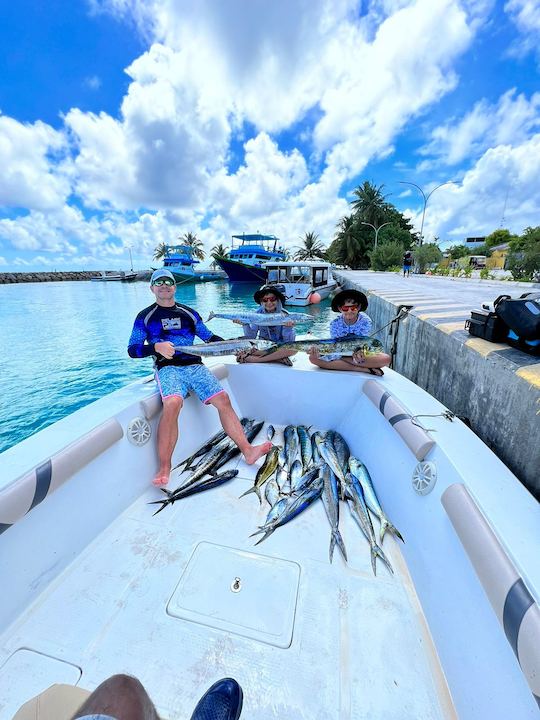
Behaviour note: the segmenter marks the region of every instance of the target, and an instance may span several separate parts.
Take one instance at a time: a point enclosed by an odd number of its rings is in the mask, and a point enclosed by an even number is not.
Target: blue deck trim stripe
[[[36,469],[36,488],[32,504],[29,511],[42,502],[48,494],[52,477],[52,464],[50,458]]]
[[[380,412],[384,415],[384,408],[387,401],[390,396],[390,394],[387,390],[381,397],[379,407]]]
[[[393,426],[399,422],[403,420],[410,419],[411,417],[410,415],[406,414],[398,414],[389,419],[389,423]]]
[[[6,524],[0,523],[0,535],[12,526],[12,524]]]
[[[519,630],[523,619],[530,606],[534,603],[534,599],[520,577],[510,589],[505,600],[503,612],[503,625],[506,636],[513,649],[516,656],[519,660],[517,645],[518,641]]]

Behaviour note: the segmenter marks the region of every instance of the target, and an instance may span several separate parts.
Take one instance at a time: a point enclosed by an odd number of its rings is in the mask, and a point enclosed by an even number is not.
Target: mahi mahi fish
[[[279,449],[277,446],[273,446],[266,456],[264,463],[257,472],[254,485],[239,497],[243,497],[253,492],[257,494],[260,503],[262,503],[260,489],[269,478],[275,473],[278,466],[278,459]]]
[[[338,353],[345,355],[351,355],[358,350],[362,350],[365,356],[375,356],[383,353],[383,347],[380,341],[371,337],[350,334],[350,335],[335,339],[330,338],[322,339],[307,339],[283,343],[277,343],[269,347],[265,348],[265,354],[269,354],[281,349],[306,352],[309,352],[311,348],[316,348],[321,356],[329,354]]]
[[[349,467],[352,474],[357,478],[361,485],[366,503],[369,508],[380,519],[380,543],[382,544],[384,536],[387,531],[394,535],[404,542],[403,538],[400,533],[388,519],[383,510],[377,497],[369,472],[363,463],[352,456],[349,460]]]
[[[286,323],[293,323],[293,324],[313,322],[315,318],[306,313],[288,313],[282,312],[268,313],[246,312],[239,311],[230,313],[219,313],[210,312],[207,322],[214,318],[219,318],[233,321],[238,320],[245,324],[251,324],[259,326],[280,326]]]
[[[180,345],[174,346],[175,351],[179,351],[185,353],[205,357],[232,355],[241,350],[250,350],[254,348],[261,350],[265,350],[271,345],[271,341],[257,339],[256,340],[245,338],[236,338],[234,339],[191,345]]]

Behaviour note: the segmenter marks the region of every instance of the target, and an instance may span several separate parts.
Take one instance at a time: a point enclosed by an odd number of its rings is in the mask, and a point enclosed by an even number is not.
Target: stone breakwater
[[[71,281],[87,281],[92,279],[101,275],[101,271],[66,271],[62,272],[27,272],[5,273],[0,273],[0,284],[23,283],[46,282]],[[150,278],[150,271],[143,271],[138,273],[137,280],[144,280]]]

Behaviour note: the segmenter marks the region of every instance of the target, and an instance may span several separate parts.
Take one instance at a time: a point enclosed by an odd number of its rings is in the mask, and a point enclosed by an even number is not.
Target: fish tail
[[[264,541],[266,539],[274,532],[275,528],[273,526],[272,528],[266,531],[264,535],[255,545],[257,545]]]
[[[160,502],[162,502],[162,506],[157,510],[153,513],[153,517],[154,516],[161,512],[167,505],[172,504],[172,502],[168,499],[166,500]],[[157,503],[153,503],[151,504],[155,504]]]
[[[342,536],[338,529],[337,528],[333,534],[333,535],[335,542],[337,545],[343,557],[346,562],[348,560],[346,551]]]
[[[256,492],[260,501],[260,494],[257,487],[255,486],[254,486],[250,488],[245,492],[241,495],[240,494],[239,499],[251,493]]]
[[[331,536],[329,551],[329,558],[331,564],[333,559],[333,554],[336,543],[336,536],[334,531],[332,531]]]
[[[215,313],[214,315],[213,311],[210,311],[210,313],[206,321],[207,322],[215,317]]]
[[[395,536],[403,542],[404,540],[398,529],[387,520],[381,520],[380,533],[380,543],[382,546],[384,535],[388,532]]]
[[[377,557],[382,560],[385,565],[390,572],[394,575],[394,571],[388,559],[383,551],[380,546],[375,543],[371,546],[371,553],[372,565],[375,575],[376,573],[375,566],[375,562]]]

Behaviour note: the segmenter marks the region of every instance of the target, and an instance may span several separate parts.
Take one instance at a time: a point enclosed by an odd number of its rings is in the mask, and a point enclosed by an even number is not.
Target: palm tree
[[[186,232],[184,236],[177,238],[183,241],[183,243],[191,248],[194,257],[203,260],[205,256],[204,247],[203,243],[197,238],[196,234],[190,232]]]
[[[221,243],[219,243],[212,248],[210,252],[211,257],[213,258],[213,262],[211,263],[211,267],[216,268],[217,266],[217,259],[227,256],[228,252],[228,248]]]
[[[160,242],[156,247],[154,251],[154,255],[153,256],[154,260],[158,260],[166,256],[167,245],[163,242]]]
[[[386,196],[382,192],[384,185],[377,187],[368,181],[364,181],[364,183],[356,188],[352,193],[357,197],[351,203],[355,213],[359,216],[360,221],[364,221],[372,224],[377,227],[381,225],[385,218],[385,215],[388,209],[388,203],[386,203]]]
[[[338,256],[342,263],[353,268],[356,264],[356,259],[360,251],[360,245],[356,233],[356,223],[354,215],[344,216],[338,223],[337,228],[336,239],[339,247]]]
[[[313,232],[306,232],[303,238],[301,238],[303,245],[298,247],[298,249],[294,257],[295,260],[306,260],[314,258],[323,258],[325,253],[325,248],[318,239],[318,235]]]

